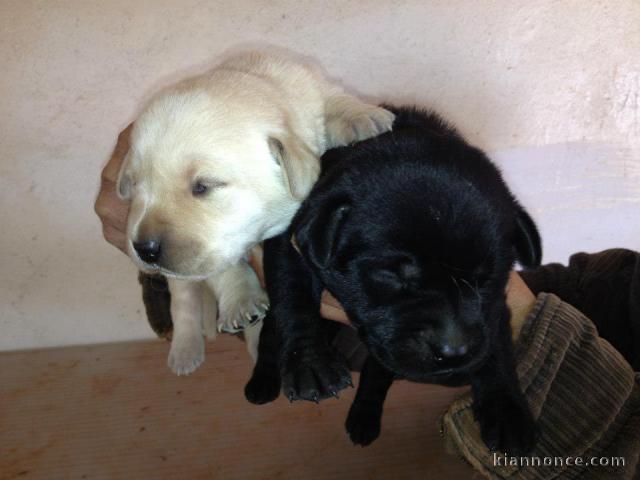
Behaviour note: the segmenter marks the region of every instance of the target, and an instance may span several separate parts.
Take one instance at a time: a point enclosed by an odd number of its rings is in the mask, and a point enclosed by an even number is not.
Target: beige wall
[[[521,198],[539,222],[545,239],[547,261],[565,259],[570,252],[617,246],[640,248],[640,116],[640,4],[637,0],[503,1],[261,1],[242,0],[209,2],[191,0],[61,1],[5,0],[0,3],[0,249],[2,264],[0,276],[0,349],[8,349],[141,338],[152,336],[145,322],[133,265],[103,241],[92,207],[100,170],[113,146],[117,133],[132,120],[142,101],[161,84],[207,67],[231,48],[268,44],[295,50],[322,64],[330,75],[363,94],[387,100],[410,101],[436,107],[456,123],[471,140],[493,153]]]

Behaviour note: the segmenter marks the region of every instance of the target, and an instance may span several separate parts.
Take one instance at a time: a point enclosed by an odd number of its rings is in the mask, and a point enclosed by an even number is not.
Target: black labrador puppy
[[[520,389],[516,373],[505,288],[516,259],[525,267],[537,267],[541,259],[541,241],[533,221],[510,192],[497,169],[480,149],[472,147],[451,127],[433,113],[412,108],[390,108],[396,115],[393,131],[351,146],[328,151],[323,157],[323,172],[312,192],[300,208],[287,232],[265,243],[265,274],[272,307],[261,338],[258,362],[246,390],[248,400],[261,404],[278,396],[281,378],[283,391],[290,400],[301,399],[317,401],[332,396],[352,382],[343,360],[330,348],[319,312],[320,294],[326,287],[341,303],[370,353],[362,372],[357,394],[345,424],[353,443],[367,445],[378,437],[384,399],[393,379],[450,385],[471,384],[474,397],[473,410],[488,448],[518,454],[526,453],[535,443],[536,425]]]

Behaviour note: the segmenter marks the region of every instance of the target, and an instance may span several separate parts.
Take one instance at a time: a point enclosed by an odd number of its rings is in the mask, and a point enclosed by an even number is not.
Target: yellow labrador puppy
[[[131,201],[127,232],[129,254],[141,270],[168,276],[174,329],[168,364],[176,374],[192,373],[204,360],[204,333],[211,338],[218,331],[244,331],[249,351],[255,361],[262,319],[268,307],[268,299],[247,261],[247,252],[261,241],[283,231],[318,177],[320,156],[328,149],[371,137],[390,130],[394,117],[388,110],[364,102],[329,83],[309,66],[281,56],[253,52],[230,58],[206,74],[189,79],[162,91],[152,99],[135,122],[131,137],[131,145],[117,181],[120,197]],[[212,292],[217,302],[217,308],[205,299]]]

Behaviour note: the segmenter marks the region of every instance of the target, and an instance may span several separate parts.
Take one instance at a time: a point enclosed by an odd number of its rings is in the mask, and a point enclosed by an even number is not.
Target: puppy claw
[[[252,325],[263,319],[268,309],[268,303],[266,299],[266,293],[261,290],[259,292],[255,292],[251,295],[244,295],[240,298],[236,298],[231,301],[227,301],[221,304],[220,310],[219,327],[224,331],[235,333],[242,330],[248,326]]]
[[[317,403],[322,400],[336,395],[338,391],[346,387],[350,378],[350,373],[343,359],[328,349],[318,349],[313,348],[303,351],[294,351],[283,358],[281,371],[282,383],[288,392],[293,392],[296,398]]]

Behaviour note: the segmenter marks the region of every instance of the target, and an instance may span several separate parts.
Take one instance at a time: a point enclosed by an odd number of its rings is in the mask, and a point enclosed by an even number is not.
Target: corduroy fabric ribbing
[[[535,295],[541,292],[553,293],[585,314],[596,326],[600,336],[606,339],[623,355],[636,371],[640,371],[640,253],[626,249],[610,249],[593,254],[577,253],[571,256],[567,266],[558,263],[548,264],[535,270],[525,271],[519,273]]]
[[[552,294],[541,293],[534,308],[527,318],[515,348],[518,374],[521,386],[539,426],[540,434],[535,448],[528,456],[528,461],[533,463],[532,457],[553,459],[553,465],[527,466],[510,466],[510,457],[489,452],[482,440],[471,409],[472,397],[467,395],[453,403],[442,419],[443,432],[450,445],[488,478],[533,479],[575,478],[598,479],[634,479],[640,448],[640,388],[634,371],[618,351],[600,337],[593,323],[579,311]],[[581,457],[585,463],[595,458],[623,457],[625,466],[558,466],[556,457]],[[499,457],[502,465],[494,465]]]

